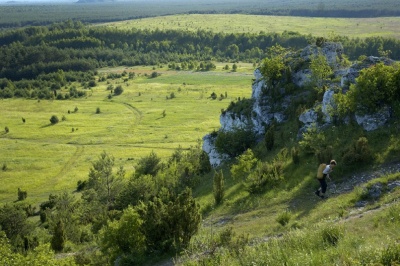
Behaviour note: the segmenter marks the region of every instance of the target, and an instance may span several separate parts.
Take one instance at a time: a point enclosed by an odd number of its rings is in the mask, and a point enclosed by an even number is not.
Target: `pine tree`
[[[214,197],[216,205],[218,205],[222,202],[224,195],[224,177],[221,169],[219,172],[215,172],[213,180],[213,187]]]
[[[60,220],[55,227],[54,234],[51,240],[51,246],[53,250],[57,252],[61,252],[64,248],[66,240],[65,230],[64,229],[64,225],[62,221]]]

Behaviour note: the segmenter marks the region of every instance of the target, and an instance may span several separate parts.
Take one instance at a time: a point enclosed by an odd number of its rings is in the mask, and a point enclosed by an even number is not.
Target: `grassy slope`
[[[281,33],[284,31],[289,31],[298,32],[302,34],[310,34],[317,36],[329,37],[333,34],[345,36],[362,38],[374,36],[378,36],[400,38],[400,18],[396,17],[366,18],[313,18],[299,17],[277,16],[265,16],[234,14],[194,14],[190,15],[175,15],[116,22],[101,24],[107,26],[128,29],[133,27],[143,29],[171,29],[195,31],[199,29],[207,30],[216,32],[235,33],[259,33],[260,31]]]
[[[137,77],[125,84],[120,80],[108,81],[115,86],[122,85],[124,90],[122,95],[107,99],[108,91],[106,82],[102,82],[90,92],[88,98],[62,101],[11,99],[1,101],[2,110],[0,117],[2,129],[7,126],[10,130],[9,134],[0,133],[0,165],[7,164],[7,171],[0,171],[1,187],[0,202],[9,202],[16,199],[18,187],[28,191],[28,200],[36,203],[46,200],[49,193],[57,193],[64,190],[70,191],[74,189],[78,180],[86,179],[92,162],[97,159],[101,152],[105,151],[116,158],[116,167],[123,164],[129,176],[133,171],[136,159],[149,155],[153,150],[162,158],[166,158],[178,147],[186,148],[197,145],[204,135],[219,127],[219,116],[220,110],[227,107],[231,101],[239,97],[250,97],[250,87],[252,76],[252,66],[248,64],[239,64],[239,72],[222,71],[222,66],[218,66],[218,71],[206,73],[179,72],[156,69],[162,76],[152,79],[143,76],[154,71],[150,68],[114,69],[102,69],[100,73],[126,70],[135,72]],[[228,98],[221,101],[208,98],[213,91],[218,95],[227,93]],[[56,114],[60,120],[57,125],[50,125],[49,118]],[[165,100],[173,92],[177,98]],[[96,108],[100,108],[101,113],[96,115]],[[167,116],[162,117],[164,109]],[[64,115],[67,121],[61,120]],[[24,124],[22,118],[27,119]],[[76,106],[78,111],[74,112]]]

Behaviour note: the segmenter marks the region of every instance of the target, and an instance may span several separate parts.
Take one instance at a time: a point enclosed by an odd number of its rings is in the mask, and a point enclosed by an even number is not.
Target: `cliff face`
[[[289,62],[291,69],[295,69],[291,74],[291,82],[297,87],[301,87],[310,82],[311,72],[310,68],[296,66],[297,62],[302,62],[302,64],[307,66],[311,59],[318,55],[323,55],[332,69],[336,80],[341,80],[338,82],[331,82],[324,85],[328,87],[324,94],[321,102],[316,104],[315,107],[305,111],[299,116],[299,121],[303,124],[298,133],[299,138],[311,125],[323,126],[332,123],[331,111],[336,108],[333,97],[337,88],[341,88],[345,92],[349,89],[349,84],[354,83],[359,74],[362,69],[380,62],[389,65],[394,62],[390,59],[374,57],[369,57],[362,61],[346,68],[341,66],[343,48],[340,43],[324,43],[320,48],[315,45],[309,45],[302,50],[289,55],[296,58],[296,62]],[[299,95],[293,95],[285,91],[283,87],[277,90],[281,95],[279,102],[271,98],[267,92],[271,89],[258,68],[254,72],[255,81],[252,85],[252,94],[251,98],[252,102],[251,115],[227,111],[220,115],[220,122],[221,126],[219,131],[231,131],[241,128],[250,128],[255,132],[257,136],[262,137],[265,133],[265,127],[269,125],[274,121],[278,123],[283,123],[286,121],[285,112],[295,97],[299,97]],[[364,115],[356,115],[355,118],[358,124],[368,131],[376,129],[386,123],[391,113],[384,107],[381,111],[374,114]],[[226,159],[230,157],[225,154],[219,154],[214,145],[215,140],[215,136],[208,134],[203,139],[203,150],[209,155],[211,164],[215,166],[219,165]],[[322,111],[322,119],[318,120],[318,116],[317,107]]]

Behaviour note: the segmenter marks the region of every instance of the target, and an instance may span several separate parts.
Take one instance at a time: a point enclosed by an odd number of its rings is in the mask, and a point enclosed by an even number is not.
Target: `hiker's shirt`
[[[328,174],[329,176],[329,174],[332,170],[331,171],[331,166],[329,165],[327,165],[323,171],[324,176],[325,178]]]

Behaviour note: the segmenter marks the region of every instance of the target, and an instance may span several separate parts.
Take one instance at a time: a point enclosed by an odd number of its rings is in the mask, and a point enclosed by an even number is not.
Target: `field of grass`
[[[198,145],[203,136],[214,130],[219,128],[219,118],[220,112],[239,97],[250,97],[253,65],[240,63],[237,73],[222,70],[223,64],[217,64],[217,70],[212,72],[179,72],[145,67],[106,69],[99,70],[99,76],[112,72],[135,71],[136,77],[125,83],[120,79],[98,82],[97,86],[88,91],[87,98],[68,100],[45,100],[7,99],[1,100],[2,111],[0,115],[1,126],[0,141],[0,165],[8,170],[0,172],[0,203],[16,201],[18,187],[28,192],[28,200],[35,203],[45,201],[50,193],[58,193],[64,190],[71,191],[75,189],[77,181],[86,179],[92,163],[98,158],[103,150],[116,158],[116,167],[123,165],[129,177],[133,171],[137,159],[148,155],[153,151],[164,160],[178,147],[187,148]],[[125,92],[108,100],[107,85],[122,86]],[[221,96],[227,94],[227,98],[214,100],[210,98],[212,91]],[[52,115],[56,115],[61,121],[53,126],[49,120]],[[153,71],[157,71],[161,75],[156,78],[148,78]],[[173,92],[175,98],[167,100]],[[9,132],[5,133],[4,128],[9,127]],[[96,114],[97,107],[101,113]]]
[[[356,38],[362,38],[375,36],[390,37],[400,39],[400,17],[360,18],[320,18],[280,16],[265,16],[253,15],[231,14],[192,14],[190,15],[176,15],[147,18],[101,24],[123,29],[137,28],[141,29],[160,30],[170,29],[192,31],[196,31],[199,29],[216,32],[233,33],[259,33],[260,31],[281,33],[287,31],[298,32],[302,34],[311,34],[314,36],[328,37],[334,35],[346,36]]]

